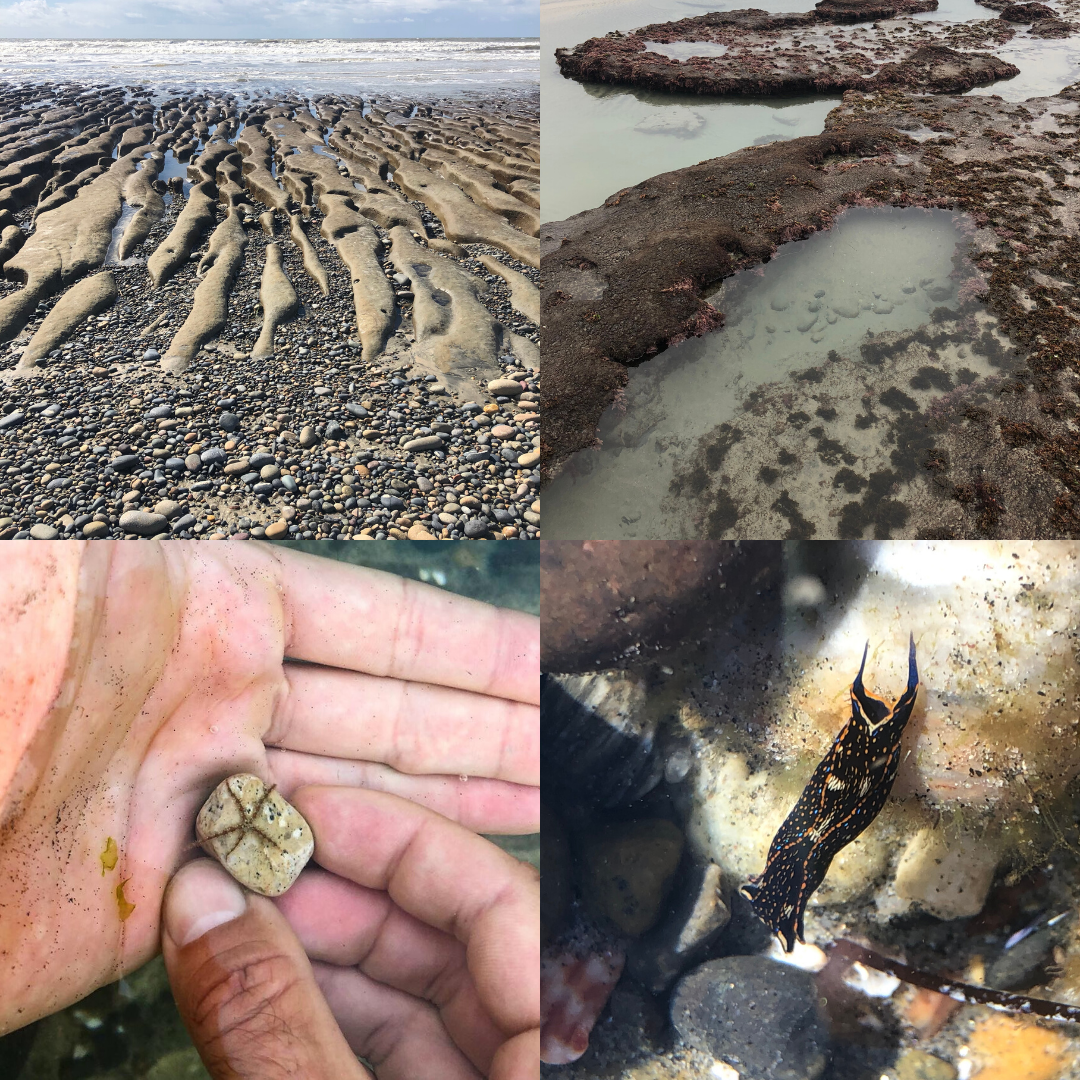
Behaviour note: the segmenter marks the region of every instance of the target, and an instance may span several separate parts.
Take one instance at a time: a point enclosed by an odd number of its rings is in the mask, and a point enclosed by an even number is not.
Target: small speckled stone
[[[291,886],[313,853],[314,841],[310,826],[298,811],[274,788],[268,789],[258,777],[248,774],[236,774],[221,782],[204,804],[197,818],[196,831],[204,850],[218,859],[236,880],[253,891],[268,896],[280,896]]]

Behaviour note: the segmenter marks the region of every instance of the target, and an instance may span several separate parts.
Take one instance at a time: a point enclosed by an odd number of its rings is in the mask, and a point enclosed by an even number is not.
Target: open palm
[[[286,796],[308,784],[378,788],[490,833],[534,831],[538,824],[538,621],[528,616],[494,608],[387,575],[252,543],[87,543],[73,564],[71,553],[35,554],[17,585],[0,579],[0,671],[9,687],[2,730],[10,732],[0,762],[0,881],[0,1034],[72,1002],[149,959],[159,948],[161,898],[171,873],[192,856],[193,822],[204,797],[223,776],[246,770],[277,784]],[[44,632],[20,636],[20,620],[46,593],[51,607]],[[100,858],[112,837],[119,861],[108,871]]]

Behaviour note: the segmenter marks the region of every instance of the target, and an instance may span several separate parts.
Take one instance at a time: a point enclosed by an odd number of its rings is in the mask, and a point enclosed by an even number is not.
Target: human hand
[[[242,1077],[344,1080],[369,1075],[356,1061],[355,1052],[372,1064],[380,1080],[476,1080],[535,1080],[539,1065],[539,889],[537,873],[464,828],[408,801],[383,793],[331,787],[307,787],[295,792],[295,803],[312,825],[320,870],[305,872],[290,891],[275,901],[244,893],[215,863],[204,859],[182,868],[168,887],[164,906],[164,955],[176,1002],[213,1080]]]
[[[6,543],[0,578],[0,791],[0,873],[7,900],[0,908],[0,1034],[50,1013],[152,958],[159,946],[161,900],[170,875],[188,858],[197,809],[221,777],[240,771],[256,773],[287,795],[306,783],[381,788],[485,832],[530,832],[538,828],[538,621],[395,577],[256,543]],[[111,836],[119,859],[108,872],[100,859]]]

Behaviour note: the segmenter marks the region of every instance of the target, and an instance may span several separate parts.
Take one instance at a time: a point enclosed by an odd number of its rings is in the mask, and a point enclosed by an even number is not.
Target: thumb
[[[163,952],[171,987],[181,1015],[206,1068],[215,1080],[306,1078],[331,1080],[370,1077],[350,1049],[317,985],[307,956],[282,915],[267,898],[246,893],[222,868],[209,859],[199,859],[182,867],[168,884],[163,903]]]

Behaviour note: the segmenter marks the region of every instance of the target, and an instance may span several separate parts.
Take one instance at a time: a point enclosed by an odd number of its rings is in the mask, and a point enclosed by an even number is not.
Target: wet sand
[[[476,101],[364,99],[346,95],[240,101],[230,93],[159,100],[142,88],[95,89],[67,85],[0,88],[0,536],[170,536],[538,536],[537,301],[539,156],[537,96]]]

